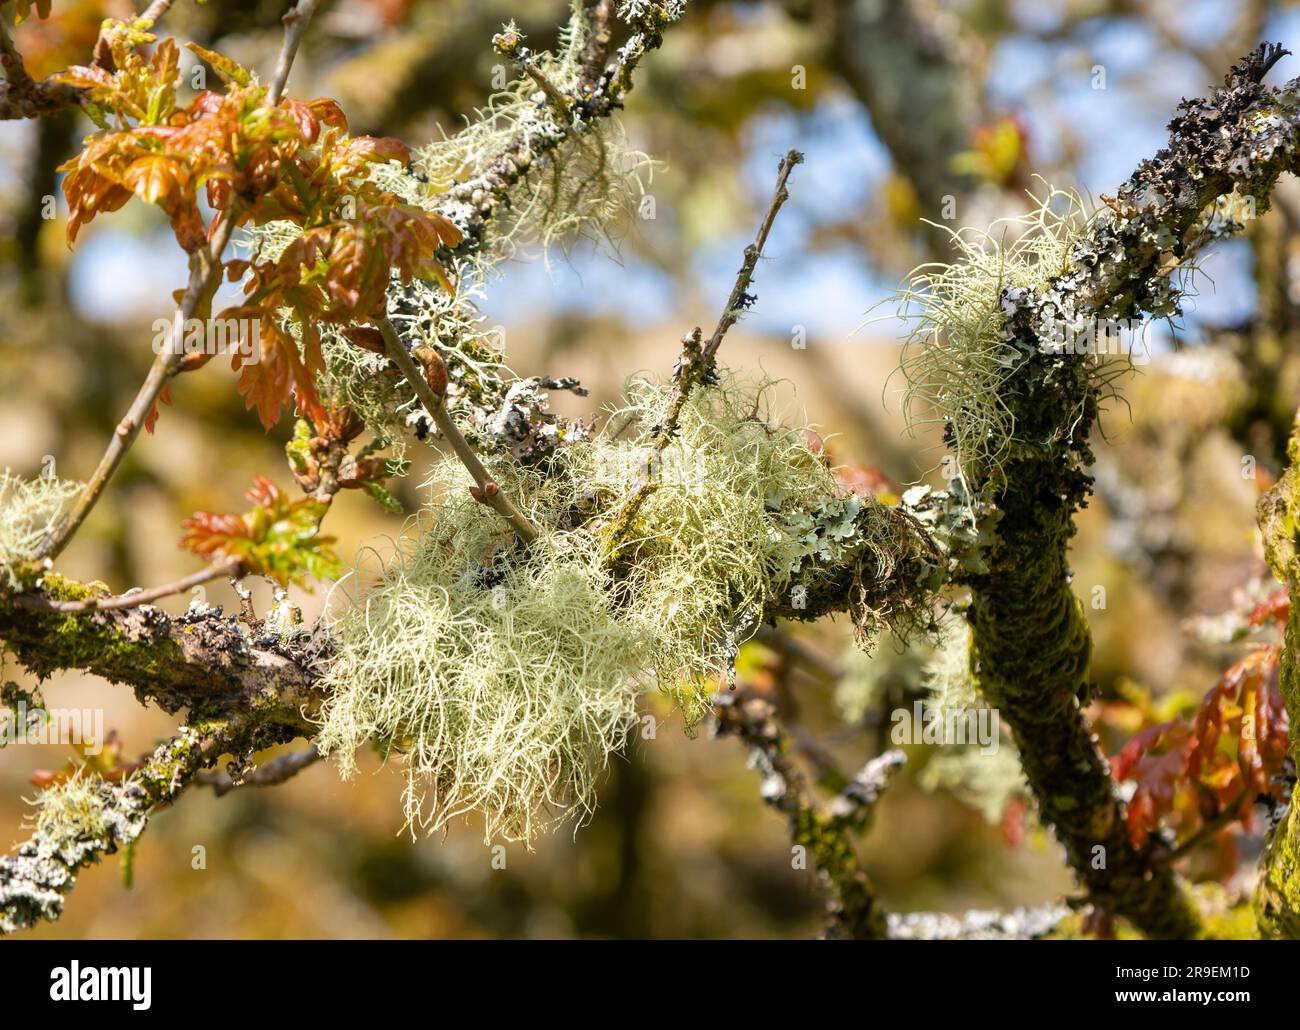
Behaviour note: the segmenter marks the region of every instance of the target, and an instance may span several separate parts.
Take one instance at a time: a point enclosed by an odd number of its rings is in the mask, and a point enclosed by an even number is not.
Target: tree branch
[[[186,355],[182,344],[186,325],[193,318],[207,318],[222,272],[221,256],[233,230],[233,213],[229,211],[219,215],[209,244],[191,253],[189,280],[163,349],[156,355],[144,382],[117,427],[99,463],[69,512],[52,528],[37,553],[38,558],[56,558],[71,540],[94,507],[144,426],[169,381],[179,372]]]
[[[715,734],[736,736],[751,749],[753,761],[764,777],[761,792],[765,801],[788,816],[792,841],[813,864],[826,897],[827,937],[846,937],[854,939],[881,939],[888,936],[885,914],[878,903],[871,882],[859,865],[851,834],[864,828],[882,789],[903,760],[900,752],[890,752],[868,765],[826,809],[816,803],[801,770],[789,757],[790,744],[776,717],[775,707],[763,697],[737,691],[715,697]]]
[[[285,27],[284,37],[268,96],[268,102],[273,106],[279,103],[285,89],[290,71],[305,32],[318,4],[318,0],[298,0],[297,5],[283,16],[282,21]]]
[[[235,789],[253,786],[268,786],[281,784],[322,759],[314,744],[305,749],[284,754],[236,777],[227,772],[220,772],[213,770],[200,770],[195,778],[197,783],[212,787],[216,796],[221,797]]]
[[[208,318],[213,297],[220,283],[223,268],[222,255],[238,218],[233,198],[231,206],[216,216],[208,245],[191,253],[189,280],[165,347],[156,357],[145,380],[124,417],[119,423],[101,460],[69,513],[55,526],[42,544],[37,557],[57,557],[70,541],[95,505],[152,412],[168,382],[181,370],[185,355],[182,343],[186,325],[192,318]],[[279,103],[293,60],[318,0],[299,0],[297,6],[284,16],[285,36],[267,99],[272,107]],[[148,8],[159,16],[171,5],[160,1]]]
[[[76,601],[52,601],[40,595],[20,594],[15,596],[14,603],[20,606],[67,613],[94,610],[106,610],[136,607],[167,597],[186,592],[195,587],[226,575],[238,576],[241,563],[238,559],[227,559],[208,566],[188,576],[153,588],[134,590],[115,596],[92,596]]]
[[[1133,847],[1125,831],[1122,806],[1079,704],[1091,653],[1091,634],[1081,606],[1071,591],[1067,549],[1074,531],[1073,516],[1090,491],[1088,434],[1098,408],[1089,357],[1046,353],[1038,344],[1043,327],[1061,319],[1072,325],[1089,318],[1127,319],[1145,312],[1165,315],[1178,300],[1174,285],[1160,274],[1167,252],[1179,257],[1198,236],[1205,208],[1229,193],[1255,197],[1261,212],[1280,173],[1295,167],[1300,132],[1299,81],[1278,92],[1260,81],[1281,50],[1265,44],[1236,65],[1210,98],[1182,103],[1172,125],[1169,146],[1141,165],[1121,190],[1114,217],[1098,217],[1072,251],[1072,267],[1042,294],[1011,288],[1003,290],[1004,338],[1027,355],[1003,387],[1018,439],[1035,442],[1009,461],[991,497],[1000,513],[988,571],[963,578],[972,589],[973,662],[982,691],[1010,725],[1041,815],[1063,843],[1070,864],[1097,905],[1125,916],[1150,937],[1194,937],[1200,927],[1194,908],[1169,869]]]
[[[56,820],[44,828],[38,823],[35,833],[11,855],[0,856],[0,935],[31,927],[41,920],[56,920],[61,915],[65,899],[80,870],[121,849],[132,847],[144,831],[151,813],[171,803],[193,782],[201,769],[217,761],[222,754],[276,742],[256,731],[244,717],[225,720],[194,720],[182,727],[173,738],[158,747],[143,764],[120,782],[96,779],[86,787],[95,794],[96,827],[65,825]]]

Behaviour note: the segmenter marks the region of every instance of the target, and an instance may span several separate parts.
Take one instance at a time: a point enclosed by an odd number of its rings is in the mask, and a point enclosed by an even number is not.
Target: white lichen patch
[[[149,806],[142,791],[128,781],[111,783],[83,770],[68,780],[41,791],[32,803],[35,810],[26,822],[33,835],[11,855],[0,856],[0,935],[28,928],[41,920],[56,920],[61,914],[66,893],[74,885],[77,872],[104,854],[133,843],[144,830]]]

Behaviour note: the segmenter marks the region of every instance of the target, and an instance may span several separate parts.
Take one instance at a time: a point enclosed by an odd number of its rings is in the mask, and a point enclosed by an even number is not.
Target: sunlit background
[[[652,157],[638,211],[606,241],[520,255],[491,283],[483,306],[517,374],[578,375],[590,397],[554,396],[557,410],[590,417],[617,398],[628,375],[670,373],[685,330],[715,323],[786,149],[806,153],[756,279],[757,306],[725,341],[723,363],[778,380],[782,408],[819,426],[836,461],[870,466],[898,486],[937,477],[938,436],[904,433],[896,368],[901,331],[888,297],[910,267],[946,254],[943,233],[921,221],[982,226],[1027,208],[1045,181],[1093,197],[1114,193],[1141,159],[1154,153],[1179,99],[1201,95],[1261,39],[1300,44],[1300,8],[1255,0],[1041,2],[834,0],[689,3],[687,17],[644,64],[622,120],[634,147]],[[150,823],[128,889],[115,859],[84,872],[63,919],[35,937],[808,936],[818,929],[820,901],[810,873],[793,868],[784,817],[766,807],[738,742],[683,734],[680,719],[651,699],[658,729],[611,764],[593,822],[493,856],[472,817],[441,838],[413,840],[402,832],[400,771],[369,759],[353,782],[320,763],[284,786],[215,796],[198,786]],[[1277,470],[1300,387],[1300,192],[1285,182],[1271,211],[1203,261],[1182,321],[1150,330],[1156,358],[1125,380],[1102,421],[1096,498],[1083,515],[1073,557],[1080,596],[1105,586],[1106,607],[1091,608],[1098,723],[1109,754],[1137,727],[1134,695],[1171,711],[1198,699],[1239,652],[1208,639],[1196,619],[1246,607],[1265,587],[1252,513],[1259,490]],[[52,221],[41,210],[90,121],[68,112],[40,123],[0,122],[0,465],[31,475],[52,455],[61,477],[87,476],[151,361],[152,319],[168,316],[186,265],[161,214],[137,202],[85,229],[74,253],[64,246],[62,197]],[[322,5],[290,80],[291,95],[337,97],[356,131],[420,142],[454,130],[492,91],[491,35],[513,16],[535,49],[552,44],[567,4],[541,1],[338,0]],[[239,401],[231,372],[218,361],[177,381],[155,435],[142,438],[65,560],[68,574],[122,588],[164,582],[197,567],[176,545],[180,521],[195,510],[236,511],[254,473],[293,486],[282,456],[290,419],[266,434]],[[1018,794],[926,775],[932,750],[915,746],[859,851],[888,908],[955,911],[1050,901],[1071,887],[1057,845],[1034,822]],[[886,639],[869,661],[854,653],[850,627],[829,622],[798,633],[840,676],[772,684],[770,653],[749,644],[738,666],[852,771],[881,746],[890,710],[917,692],[925,646],[906,654]],[[279,0],[179,0],[161,28],[267,71],[280,42]],[[14,35],[36,78],[87,58],[101,18],[131,13],[126,0],[54,0],[54,16]],[[101,708],[128,755],[149,750],[176,721],[138,706],[128,689],[65,673],[45,687],[52,705]],[[0,834],[19,841],[33,772],[67,762],[67,748],[18,746],[0,752]],[[356,490],[340,495],[327,523],[345,556],[403,525]],[[1236,827],[1192,857],[1191,874],[1224,878],[1257,848],[1257,837]],[[414,472],[396,491],[410,511],[431,452],[413,443]],[[1300,59],[1284,58],[1271,81],[1300,76]],[[293,592],[311,619],[326,598]],[[229,607],[235,595],[220,583],[207,596]],[[1258,478],[1243,478],[1243,455],[1257,459]],[[256,606],[266,611],[270,587],[255,585]]]

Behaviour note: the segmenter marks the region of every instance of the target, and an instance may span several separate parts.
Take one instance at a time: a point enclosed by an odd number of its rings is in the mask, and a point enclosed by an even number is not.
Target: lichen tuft
[[[466,497],[464,470],[450,460],[434,468],[431,499],[371,585],[358,587],[331,629],[338,655],[330,667],[319,746],[338,755],[343,773],[355,771],[353,751],[371,738],[402,755],[407,767],[406,811],[410,825],[432,831],[472,808],[484,812],[487,837],[530,840],[547,821],[591,813],[598,773],[634,722],[638,694],[656,687],[673,696],[691,723],[705,712],[718,680],[730,676],[736,651],[769,606],[785,596],[796,576],[868,551],[878,568],[896,524],[874,498],[843,495],[830,468],[809,446],[803,427],[780,424],[767,409],[767,388],[729,378],[716,387],[696,391],[681,412],[675,441],[648,466],[669,402],[668,389],[638,381],[598,435],[566,446],[540,468],[499,461],[491,473],[543,534],[526,549],[516,545],[496,514]],[[613,558],[607,537],[628,491],[646,473],[655,483]]]

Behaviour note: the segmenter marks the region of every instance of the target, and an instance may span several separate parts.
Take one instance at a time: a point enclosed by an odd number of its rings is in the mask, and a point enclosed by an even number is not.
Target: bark
[[[1071,591],[1067,551],[1075,513],[1090,492],[1088,434],[1096,412],[1096,387],[1079,356],[1043,353],[1038,342],[1053,321],[1167,315],[1177,310],[1177,294],[1167,262],[1191,257],[1206,242],[1240,229],[1241,225],[1206,222],[1206,207],[1230,193],[1251,197],[1262,214],[1279,174],[1295,167],[1300,125],[1299,80],[1276,91],[1261,82],[1283,51],[1266,43],[1236,65],[1211,97],[1183,102],[1170,126],[1169,146],[1141,165],[1112,202],[1112,214],[1095,220],[1072,254],[1072,268],[1040,296],[1014,287],[1004,291],[1005,341],[1024,355],[1006,389],[1006,401],[1016,418],[1017,447],[1003,477],[993,487],[993,501],[1001,513],[987,574],[970,577],[975,670],[985,694],[1011,725],[1040,813],[1064,845],[1073,869],[1096,903],[1127,918],[1149,936],[1188,937],[1200,932],[1194,908],[1168,869],[1132,847],[1122,829],[1122,805],[1081,710],[1092,639],[1080,604]]]
[[[1290,737],[1289,748],[1293,763],[1300,755],[1300,568],[1300,559],[1297,555],[1297,517],[1300,513],[1300,412],[1288,446],[1290,464],[1277,484],[1258,502],[1259,523],[1269,564],[1277,578],[1287,586],[1291,604],[1284,637],[1279,683],[1289,717]],[[1271,832],[1261,864],[1255,899],[1255,912],[1261,936],[1291,939],[1300,938],[1300,807],[1300,788],[1297,784],[1282,819]]]

